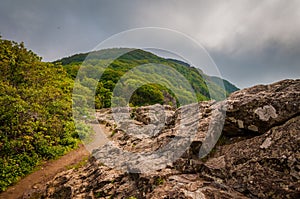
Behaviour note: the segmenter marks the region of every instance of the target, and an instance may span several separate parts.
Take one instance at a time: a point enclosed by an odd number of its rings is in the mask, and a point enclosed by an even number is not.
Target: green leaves
[[[175,60],[161,58],[149,52],[137,49],[106,49],[89,53],[76,55],[60,60],[70,77],[75,79],[77,76],[78,83],[89,90],[94,90],[96,82],[100,81],[96,89],[95,104],[96,109],[111,107],[111,98],[114,97],[113,104],[126,105],[128,99],[121,97],[112,92],[121,92],[125,93],[133,87],[137,89],[131,98],[129,103],[134,106],[139,106],[157,103],[170,103],[164,98],[172,96],[177,105],[182,105],[192,103],[191,100],[195,95],[198,101],[209,100],[212,96],[217,100],[223,100],[228,93],[238,89],[228,82],[224,80],[226,90],[222,87],[223,83],[222,79],[205,75],[202,71],[183,62]],[[168,70],[169,74],[163,74],[169,78],[162,77],[163,69],[155,69],[152,67],[144,67],[142,71],[135,70],[138,66],[149,65],[149,63],[162,65],[173,70]],[[144,87],[139,88],[143,83],[144,74],[151,74],[145,79],[152,81],[153,85],[144,85]],[[116,91],[115,88],[118,83],[122,84],[122,91]],[[178,79],[178,72],[187,82]],[[163,85],[155,84],[156,80],[166,83]],[[94,94],[88,95],[80,91],[81,94],[87,96],[94,96]],[[80,67],[80,75],[77,74]],[[162,94],[167,91],[167,95]],[[120,53],[124,55],[119,57]],[[127,75],[127,79],[123,77]]]
[[[64,153],[72,148],[76,147],[79,141],[72,117],[72,101],[71,96],[73,85],[73,80],[69,78],[65,70],[58,64],[40,62],[40,58],[30,51],[26,50],[23,44],[19,44],[9,41],[0,39],[0,142],[0,190],[5,190],[7,186],[15,182],[21,177],[32,171],[33,169],[41,160],[54,158],[64,154]]]
[[[163,88],[162,86],[155,84],[149,84],[142,86],[135,91],[132,96],[130,100],[130,103],[134,106],[150,105],[155,104],[162,104],[164,103]]]

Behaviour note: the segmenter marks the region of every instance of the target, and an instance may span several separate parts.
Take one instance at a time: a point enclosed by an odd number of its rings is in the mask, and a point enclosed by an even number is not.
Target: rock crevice
[[[170,143],[175,137],[196,129],[196,133],[188,149],[174,162],[169,163],[163,168],[146,173],[132,173],[111,168],[92,158],[87,165],[77,169],[69,170],[59,174],[49,182],[42,198],[125,198],[133,197],[138,198],[191,198],[195,199],[208,198],[300,198],[300,80],[286,80],[268,85],[260,85],[238,91],[230,95],[225,102],[218,102],[212,101],[189,105],[175,110],[171,107],[158,105],[138,108],[131,111],[131,117],[127,121],[129,130],[136,132],[139,128],[159,122],[165,124],[157,130],[139,137],[134,133],[128,134],[120,127],[125,124],[118,123],[113,120],[112,111],[108,109],[100,111],[97,116],[98,120],[114,130],[111,140],[120,150],[135,153],[139,153],[156,151]],[[217,106],[220,113],[226,110],[226,116],[223,123],[222,136],[217,138],[211,137],[212,141],[219,140],[216,145],[205,158],[199,158],[199,150],[204,145],[211,122],[221,122],[222,115],[214,114]],[[94,151],[94,155],[101,155],[102,148]],[[110,154],[113,162],[114,154],[118,152],[112,150]],[[180,132],[181,125],[185,126],[185,132]],[[216,117],[219,117],[218,121],[214,121]],[[216,125],[216,132],[220,126]],[[149,162],[148,166],[153,163]],[[107,150],[111,149],[107,146]]]

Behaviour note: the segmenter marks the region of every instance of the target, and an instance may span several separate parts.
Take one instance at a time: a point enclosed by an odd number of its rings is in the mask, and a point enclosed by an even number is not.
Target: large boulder
[[[296,80],[285,80],[268,85],[260,85],[238,91],[230,95],[227,101],[228,108],[227,109],[227,117],[223,132],[225,134],[235,136],[241,134],[263,134],[272,127],[283,123],[295,116],[300,114],[300,79]]]
[[[300,198],[300,116],[298,116],[289,120],[283,124],[272,128],[264,134],[255,137],[219,147],[219,151],[204,164],[206,168],[202,170],[203,172],[217,177],[223,180],[226,185],[251,198]]]

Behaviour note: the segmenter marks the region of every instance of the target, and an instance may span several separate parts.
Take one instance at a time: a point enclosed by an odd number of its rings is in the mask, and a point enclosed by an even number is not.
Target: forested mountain
[[[89,82],[97,81],[101,75],[96,92],[95,104],[96,108],[111,107],[111,97],[114,89],[121,77],[129,71],[132,72],[122,79],[123,88],[123,92],[129,92],[130,88],[137,84],[141,85],[145,81],[150,81],[154,82],[158,80],[164,81],[165,85],[158,84],[154,83],[145,85],[136,90],[130,98],[130,105],[135,106],[148,105],[158,103],[162,104],[167,103],[178,106],[191,103],[192,95],[193,90],[198,101],[208,100],[212,98],[218,100],[222,100],[231,93],[239,89],[228,81],[215,77],[211,77],[205,74],[200,70],[184,62],[178,60],[162,58],[149,52],[138,49],[114,48],[116,49],[108,49],[86,53],[78,54],[58,60],[54,63],[61,63],[68,73],[71,78],[76,78],[77,72],[80,66],[83,72],[80,78],[81,85],[85,85]],[[164,78],[161,74],[166,73],[165,69],[159,69],[150,64],[157,64],[171,68],[168,72],[171,78]],[[145,65],[146,63],[148,68],[145,74],[144,69],[134,69],[138,66]],[[176,73],[180,73],[187,82],[179,79]],[[141,79],[146,73],[151,75]],[[189,91],[187,83],[191,86],[192,90]],[[170,101],[170,97],[175,99]],[[117,99],[122,101],[123,99]]]

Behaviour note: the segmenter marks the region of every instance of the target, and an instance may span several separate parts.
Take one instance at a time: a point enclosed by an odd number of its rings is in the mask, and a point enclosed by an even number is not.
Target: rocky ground
[[[238,91],[230,95],[226,101],[220,102],[211,101],[188,105],[175,110],[168,106],[157,105],[128,110],[130,114],[130,119],[119,114],[121,122],[115,122],[112,110],[106,109],[97,113],[97,120],[111,129],[111,141],[103,147],[93,151],[93,155],[87,164],[80,168],[68,170],[58,174],[53,180],[49,181],[43,194],[42,198],[90,198],[191,198],[195,199],[208,198],[300,198],[300,80],[285,80],[269,85],[260,85]],[[162,156],[152,154],[162,148],[175,149],[182,147],[188,142],[189,146],[174,162],[170,162]],[[199,151],[204,153],[217,141],[215,146],[205,158],[199,158]],[[190,143],[183,138],[190,133],[194,136]],[[168,146],[175,138],[178,142],[172,146],[176,148],[168,148]],[[118,113],[126,113],[127,110],[118,110]],[[130,155],[119,156],[126,152]],[[136,156],[131,154],[145,154],[140,156]],[[223,133],[219,139],[218,132]],[[116,165],[118,169],[109,168]]]

